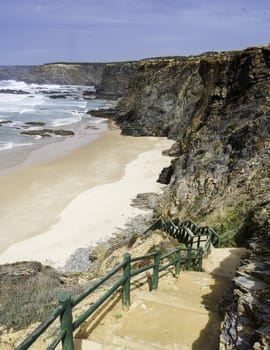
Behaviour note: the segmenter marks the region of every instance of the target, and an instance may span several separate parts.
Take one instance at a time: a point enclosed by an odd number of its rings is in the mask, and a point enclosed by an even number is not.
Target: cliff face
[[[155,59],[141,61],[129,90],[117,107],[116,119],[125,134],[136,135],[154,135],[167,136],[176,140],[175,145],[167,152],[174,157],[170,168],[165,169],[164,178],[171,176],[170,183],[160,201],[157,213],[171,217],[190,218],[202,224],[207,224],[215,228],[222,237],[223,245],[248,244],[249,252],[233,283],[233,287],[223,303],[224,321],[222,328],[220,349],[269,349],[269,280],[270,220],[270,45],[236,52],[202,54],[196,57]]]
[[[127,88],[131,79],[135,72],[137,66],[136,62],[120,62],[118,63],[64,63],[47,64],[36,66],[0,66],[0,80],[6,80],[11,79],[24,81],[28,83],[61,84],[90,85],[95,85],[97,89],[97,96],[103,98],[118,98],[122,96]]]
[[[123,63],[109,63],[104,65],[102,74],[100,82],[97,85],[97,91],[98,97],[105,98],[110,98],[111,96],[122,97],[126,92],[129,86],[130,82],[133,78],[137,69],[137,62],[127,62]]]
[[[240,232],[244,218],[253,206],[269,199],[270,182],[269,177],[270,163],[269,159],[270,141],[270,46],[232,52],[203,54],[199,56],[144,60],[139,62],[138,69],[128,92],[119,103],[116,121],[120,124],[124,134],[139,135],[154,135],[167,136],[177,141],[168,154],[175,156],[173,163],[173,173],[169,187],[161,202],[159,213],[171,216],[187,217],[212,225],[220,232],[224,230],[231,231],[228,240]]]
[[[44,83],[67,84],[79,84],[83,85],[92,84],[98,84],[101,82],[104,65],[96,63],[98,64],[48,64],[36,66],[0,66],[0,80],[12,79],[17,80],[22,80],[28,83]]]

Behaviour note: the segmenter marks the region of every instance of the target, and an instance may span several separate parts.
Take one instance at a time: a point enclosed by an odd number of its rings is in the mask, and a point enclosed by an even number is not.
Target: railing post
[[[176,277],[178,277],[180,273],[181,267],[181,248],[182,247],[178,246],[176,248],[176,257],[175,272]]]
[[[199,271],[200,271],[204,270],[202,269],[203,255],[203,249],[201,246],[199,249]]]
[[[189,271],[191,269],[192,255],[192,246],[190,246],[188,247],[187,256],[187,270]]]
[[[59,299],[59,304],[60,304],[64,307],[64,311],[60,317],[61,326],[61,330],[65,332],[65,336],[62,340],[62,346],[63,350],[74,350],[73,336],[72,315],[71,300],[71,296],[69,292],[65,291],[60,294]]]
[[[123,306],[128,307],[130,306],[130,263],[131,257],[129,253],[125,253],[124,256],[124,262],[125,260],[124,268],[123,272],[124,280],[122,291],[122,300]]]
[[[219,236],[217,239],[218,244],[217,242],[217,248],[220,248],[221,246],[221,240]]]
[[[198,238],[197,245],[197,249],[201,248],[200,247],[201,239],[201,235],[199,232],[197,236]]]
[[[207,230],[208,240],[207,255],[207,256],[211,253],[212,237],[212,233],[208,228]]]
[[[160,260],[160,248],[157,248],[155,249],[156,253],[154,257],[153,277],[153,282],[152,288],[154,289],[158,289],[159,270]]]

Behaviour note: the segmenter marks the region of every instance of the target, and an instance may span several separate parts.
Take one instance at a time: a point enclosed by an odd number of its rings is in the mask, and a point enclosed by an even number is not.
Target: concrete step
[[[74,344],[76,350],[151,350],[170,349],[174,350],[175,349],[183,349],[181,348],[171,348],[167,346],[164,349],[164,346],[159,344],[154,344],[146,343],[142,341],[133,339],[126,337],[111,337],[111,344],[104,343],[102,344],[95,341],[90,340],[86,339],[75,339]],[[187,350],[184,347],[183,350]]]
[[[146,349],[153,350],[157,349],[180,350],[194,349],[207,350],[216,350],[218,346],[218,338],[220,323],[220,317],[218,311],[218,300],[228,286],[228,279],[199,272],[182,272],[177,281],[170,273],[160,278],[158,290],[150,292],[143,289],[133,290],[132,295],[131,305],[128,311],[123,311],[120,305],[116,304],[96,328],[91,324],[86,324],[84,332],[77,335],[89,334],[88,339],[92,341],[93,350],[120,349],[129,349],[133,350]],[[84,350],[91,349],[89,344],[82,341],[77,350]],[[92,329],[90,333],[86,330]]]
[[[159,281],[158,290],[148,292],[147,283],[140,285],[139,281],[132,286],[131,297],[131,305],[129,309],[124,311],[120,302],[109,304],[91,318],[84,323],[76,335],[76,350],[126,350],[155,350],[159,349],[178,350],[214,350],[218,349],[220,323],[221,319],[219,313],[219,301],[226,291],[230,284],[230,278],[235,274],[235,270],[240,263],[240,259],[245,253],[245,249],[235,248],[213,248],[211,253],[204,263],[203,268],[208,272],[181,272],[178,279],[174,279],[171,272],[164,272]]]
[[[118,335],[125,336],[145,342],[152,345],[159,346],[163,349],[190,349],[213,350],[218,348],[218,339],[220,323],[220,316],[218,310],[218,301],[230,283],[228,279],[217,276],[210,276],[206,273],[194,272],[182,272],[178,280],[170,278],[164,278],[160,280],[159,289],[150,293],[144,291],[137,295],[129,310],[127,318],[118,333]]]
[[[246,254],[246,248],[214,248],[213,246],[210,255],[205,259],[203,259],[203,270],[211,274],[228,277],[231,278],[235,276],[235,272],[240,265],[240,261],[242,257]]]

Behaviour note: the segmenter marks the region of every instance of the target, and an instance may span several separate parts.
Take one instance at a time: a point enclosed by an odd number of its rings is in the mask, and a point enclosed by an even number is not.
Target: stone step
[[[164,349],[164,346],[159,344],[151,344],[125,337],[111,337],[111,344],[105,343],[101,343],[87,339],[75,339],[74,344],[76,350],[157,350]],[[170,349],[168,346],[166,349]],[[187,350],[184,347],[183,350]],[[181,348],[176,348],[179,349]]]
[[[136,299],[148,300],[165,305],[169,307],[179,308],[201,313],[208,313],[210,309],[215,312],[218,311],[218,301],[224,293],[224,290],[230,281],[222,276],[212,276],[207,273],[190,271],[191,272],[181,272],[179,277],[177,280],[172,278],[165,281],[160,280],[159,287],[156,291],[140,293]]]
[[[146,349],[165,349],[172,350],[181,349],[185,350],[193,348],[203,350],[216,350],[218,346],[218,339],[220,323],[220,317],[218,311],[218,300],[228,286],[228,279],[210,275],[206,273],[190,271],[192,272],[181,272],[177,281],[169,272],[159,280],[159,289],[151,292],[140,288],[133,291],[131,295],[131,305],[128,311],[123,311],[121,305],[116,304],[96,328],[90,323],[85,325],[85,335],[89,335],[92,342],[96,342],[93,346],[93,350],[116,349],[129,349],[133,350]],[[86,350],[89,348],[80,346],[78,350]],[[83,332],[76,337],[82,337]],[[91,328],[91,332],[86,331]]]
[[[235,272],[240,265],[240,261],[242,257],[246,254],[246,248],[216,248],[212,247],[211,253],[209,255],[206,259],[203,259],[203,270],[211,274],[228,277],[231,278],[235,276]]]
[[[158,290],[149,292],[146,284],[140,285],[139,281],[132,286],[130,310],[123,310],[121,302],[109,304],[100,312],[84,323],[76,335],[76,350],[113,350],[117,349],[138,350],[155,350],[159,349],[178,350],[214,350],[218,349],[220,323],[221,319],[219,313],[219,300],[226,291],[230,284],[230,276],[234,274],[236,269],[245,250],[237,248],[214,248],[204,264],[204,268],[213,273],[192,271],[186,272],[181,272],[178,279],[174,278],[172,272],[164,272],[160,278]]]

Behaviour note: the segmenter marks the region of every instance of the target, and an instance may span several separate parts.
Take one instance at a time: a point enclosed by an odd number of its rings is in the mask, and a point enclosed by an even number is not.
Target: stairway
[[[137,350],[151,349],[185,350],[189,349],[196,350],[218,350],[220,319],[218,308],[218,301],[230,285],[230,280],[239,264],[241,256],[246,252],[242,248],[218,248],[213,250],[203,264],[205,272],[181,272],[179,278],[175,279],[171,272],[167,272],[159,279],[159,289],[149,292],[146,284],[142,285],[135,280],[131,294],[131,306],[128,311],[123,311],[121,303],[114,304],[102,320],[97,322],[98,315],[93,319],[86,322],[77,333],[75,345],[76,350],[112,350],[116,349]]]
[[[207,259],[203,259],[203,270],[208,273],[231,278],[235,275],[235,272],[239,266],[241,257],[246,254],[246,248],[216,248],[212,247],[211,252]]]

